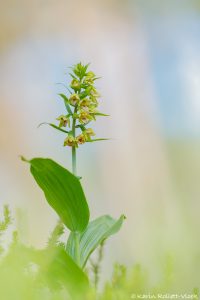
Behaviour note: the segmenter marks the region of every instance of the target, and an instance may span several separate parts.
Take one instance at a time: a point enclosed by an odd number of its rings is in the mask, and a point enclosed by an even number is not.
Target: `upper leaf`
[[[53,128],[65,133],[67,133],[69,132],[63,129],[58,126],[54,125],[56,124],[45,122],[41,123],[37,126],[40,127],[42,125],[48,125],[52,127],[53,127]]]
[[[86,141],[88,142],[93,142],[105,140],[110,140],[107,138],[99,138],[95,139],[90,139]]]
[[[57,213],[65,225],[72,231],[77,231],[82,232],[87,226],[89,219],[89,210],[87,202],[81,185],[79,180],[69,171],[50,159],[35,158],[30,161],[31,166],[30,170],[37,183],[43,191],[45,195],[46,199],[50,205]]]
[[[65,96],[67,95],[65,95],[61,93],[61,94],[58,95],[64,100],[65,106],[69,114],[72,115],[72,113],[69,103],[68,98]]]
[[[100,217],[93,221],[89,223],[89,224],[85,231],[81,233],[79,237],[80,249],[80,267],[84,267],[89,257],[94,250],[106,239],[110,236],[118,232],[120,229],[125,218],[124,214],[117,220],[114,219],[108,215],[104,216]],[[75,234],[72,232],[69,237],[67,244],[66,249],[69,255],[74,259],[75,259]]]

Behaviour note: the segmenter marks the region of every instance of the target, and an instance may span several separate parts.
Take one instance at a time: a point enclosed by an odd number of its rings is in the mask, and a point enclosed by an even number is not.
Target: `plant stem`
[[[72,171],[75,176],[76,174],[76,148],[74,145],[72,148]]]
[[[72,171],[75,176],[76,176],[77,171],[76,168],[76,146],[73,146],[72,149]],[[72,134],[75,139],[76,133],[76,118],[73,118],[72,129]],[[77,107],[75,107],[74,112],[75,114],[77,111]]]
[[[80,249],[79,236],[79,232],[75,232],[74,235],[75,233],[75,257],[77,265],[80,266]]]
[[[79,236],[79,232],[76,232],[74,233],[75,237],[75,257],[77,265],[80,266],[80,249]],[[72,149],[72,171],[75,176],[77,175],[76,164],[76,146],[73,146]],[[75,139],[76,135],[76,119],[74,116],[72,126],[72,134]],[[77,105],[74,109],[74,114],[76,114],[77,110]]]

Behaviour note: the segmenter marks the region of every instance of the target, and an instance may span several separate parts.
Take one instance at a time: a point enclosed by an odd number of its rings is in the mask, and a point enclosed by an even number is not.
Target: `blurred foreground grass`
[[[111,278],[99,290],[95,289],[93,282],[93,275],[90,268],[87,272],[90,282],[89,288],[83,289],[79,286],[69,286],[65,271],[60,272],[64,268],[59,269],[52,265],[52,261],[56,257],[52,255],[52,249],[57,248],[65,249],[59,239],[63,233],[62,224],[58,223],[57,227],[52,233],[47,243],[46,249],[38,250],[22,244],[18,238],[18,234],[15,230],[12,235],[12,240],[6,250],[4,244],[1,239],[0,281],[0,300],[57,300],[80,299],[120,300],[138,298],[134,295],[147,295],[170,294],[183,294],[185,293],[194,297],[198,294],[198,287],[193,285],[191,277],[191,283],[185,285],[173,255],[166,257],[161,267],[160,278],[158,278],[152,283],[152,277],[148,270],[142,265],[136,264],[132,267],[126,267],[117,263],[113,268],[113,272]],[[9,209],[6,205],[4,208],[4,217],[0,224],[0,239],[5,234],[7,234],[7,230],[12,221]]]

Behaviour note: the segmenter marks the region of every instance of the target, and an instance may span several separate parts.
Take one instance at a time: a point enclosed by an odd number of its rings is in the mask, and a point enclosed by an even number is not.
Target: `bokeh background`
[[[1,0],[0,5],[0,147],[0,204],[8,203],[11,207],[23,241],[38,247],[43,247],[58,218],[45,201],[42,193],[36,185],[28,170],[28,166],[20,161],[19,154],[29,158],[39,156],[52,158],[71,169],[70,151],[62,146],[64,135],[49,127],[37,128],[38,124],[44,121],[54,122],[56,117],[64,111],[64,106],[57,94],[66,90],[60,83],[69,84],[68,67],[80,61],[84,63],[91,62],[91,67],[102,79],[97,83],[102,96],[101,111],[111,114],[110,118],[99,118],[93,127],[99,137],[111,137],[110,141],[83,145],[78,152],[78,172],[83,178],[83,183],[93,218],[108,213],[117,218],[123,212],[127,219],[120,233],[107,242],[102,277],[108,278],[115,260],[128,266],[138,262],[149,270],[152,282],[157,280],[165,266],[166,259],[172,261],[176,268],[182,287],[198,286],[200,276],[200,220],[199,216],[200,178],[200,45],[200,2],[192,0],[147,1],[143,0],[72,0],[42,0]]]

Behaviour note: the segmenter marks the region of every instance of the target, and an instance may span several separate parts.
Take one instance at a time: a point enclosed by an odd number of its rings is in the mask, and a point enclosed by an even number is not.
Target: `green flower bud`
[[[75,106],[79,103],[80,99],[78,95],[79,94],[72,94],[69,99],[70,104],[74,106]]]
[[[83,82],[84,84],[89,85],[93,85],[94,83],[94,82],[93,78],[89,77],[86,77]]]
[[[91,71],[90,70],[87,74],[86,72],[86,77],[89,78],[95,78],[95,74]]]
[[[86,134],[90,136],[95,136],[95,134],[92,128],[87,128],[85,131]]]
[[[67,125],[70,126],[70,119],[63,115],[60,115],[56,120],[60,121],[59,126],[60,127],[66,127]]]
[[[80,135],[76,137],[76,140],[78,144],[84,144],[86,142],[86,138],[84,134],[80,134]]]
[[[75,65],[73,69],[74,74],[78,77],[81,78],[83,78],[83,75],[84,77],[88,66],[88,65],[85,66],[80,63],[79,63]]]
[[[98,102],[96,98],[92,96],[89,97],[89,98],[94,105],[97,106],[98,106],[99,103]]]
[[[76,90],[80,90],[81,86],[79,81],[77,79],[73,79],[70,85],[72,89]]]
[[[92,114],[98,113],[97,108],[96,110],[96,106],[91,105],[89,108],[89,113]]]
[[[92,87],[91,92],[90,90],[90,94],[92,97],[99,98],[101,96],[96,89],[97,88]]]
[[[90,140],[91,136],[95,136],[95,134],[93,130],[91,129],[93,128],[87,128],[86,131],[85,129],[83,133],[86,139],[86,141]]]
[[[73,147],[71,146],[76,146],[76,140],[72,135],[68,135],[66,139],[64,141],[64,146],[68,146]]]

